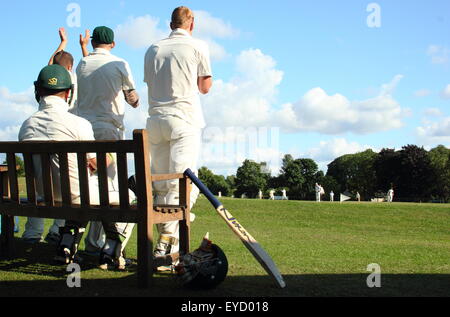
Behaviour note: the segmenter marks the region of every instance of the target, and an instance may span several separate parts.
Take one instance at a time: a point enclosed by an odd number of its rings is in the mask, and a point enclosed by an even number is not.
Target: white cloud
[[[23,92],[15,93],[10,92],[8,88],[0,87],[0,113],[3,113],[0,117],[0,140],[5,141],[13,141],[17,140],[20,127],[25,120],[32,114],[37,111],[37,103],[34,97],[34,89],[31,87],[27,90]]]
[[[439,108],[431,107],[433,108],[429,108],[425,109],[424,114],[428,116],[434,117],[438,117],[442,116],[442,112]]]
[[[450,99],[450,84],[449,84],[442,90],[441,94],[441,97],[444,99]]]
[[[224,22],[222,19],[214,17],[209,13],[201,10],[197,10],[193,12],[195,17],[194,31],[198,37],[203,38],[233,38],[239,35],[240,31],[236,29],[229,23]]]
[[[450,56],[450,49],[446,47],[437,45],[430,45],[427,50],[427,55],[431,57],[431,62],[434,64],[448,64]]]
[[[446,117],[437,122],[433,122],[427,121],[423,123],[423,126],[417,127],[416,132],[419,142],[424,145],[435,145],[439,144],[450,145],[450,117]]]
[[[422,89],[418,90],[414,92],[414,96],[419,97],[424,97],[429,96],[432,92],[430,90],[426,89]]]
[[[402,127],[402,119],[409,114],[408,109],[403,108],[392,96],[403,75],[397,75],[389,83],[381,85],[378,96],[366,100],[358,101],[353,101],[340,94],[329,95],[325,90],[319,87],[314,88],[305,93],[297,102],[284,104],[277,108],[276,103],[277,90],[283,78],[283,72],[276,68],[276,60],[257,49],[250,49],[242,52],[236,59],[236,68],[237,74],[229,81],[216,80],[209,95],[202,97],[207,124],[213,126],[275,126],[280,127],[287,132],[315,132],[327,134],[339,134],[349,132],[363,134],[385,131]]]
[[[232,126],[270,126],[272,101],[275,101],[276,88],[280,83],[284,74],[275,68],[276,62],[269,56],[265,55],[259,50],[250,49],[242,52],[236,59],[236,75],[228,82],[219,79],[215,81],[209,94],[202,97],[205,116],[208,125],[221,127]]]
[[[145,16],[133,17],[129,17],[126,22],[117,26],[115,30],[115,35],[116,39],[124,42],[128,45],[133,48],[146,48],[150,46],[154,43],[166,37],[169,33],[169,29],[161,29],[158,27],[159,19],[146,14]]]
[[[361,101],[352,101],[340,94],[328,95],[322,88],[318,87],[310,90],[297,102],[289,106],[285,106],[284,111],[288,111],[296,115],[295,120],[291,120],[292,125],[288,128],[300,131],[312,131],[327,134],[338,134],[348,132],[363,134],[373,133],[383,131],[400,128],[403,125],[401,120],[406,114],[405,109],[402,109],[398,102],[392,96],[393,92],[398,83],[401,79],[403,75],[397,75],[390,83],[382,85],[379,95],[373,98]]]
[[[333,138],[332,140],[324,141],[319,142],[318,146],[312,148],[306,151],[304,155],[310,157],[319,162],[328,162],[333,160],[341,156],[348,154],[352,154],[364,151],[373,147],[366,145],[362,145],[357,142],[350,142],[343,138]]]
[[[160,19],[149,15],[130,17],[123,23],[118,25],[115,30],[116,38],[131,47],[137,49],[149,47],[154,43],[168,36],[171,31],[169,26],[170,22],[166,21],[163,26],[160,26]],[[217,39],[233,38],[239,35],[239,31],[231,26],[231,24],[225,22],[219,18],[214,17],[209,13],[205,11],[194,11],[195,20],[193,36],[206,42],[209,47],[211,59],[216,60],[221,60],[228,56],[225,48],[218,43]]]

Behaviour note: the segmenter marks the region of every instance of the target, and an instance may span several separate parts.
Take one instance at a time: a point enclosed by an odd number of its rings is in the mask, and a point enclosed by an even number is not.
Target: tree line
[[[450,149],[440,145],[428,151],[415,145],[406,145],[399,150],[384,148],[378,154],[370,149],[354,154],[348,154],[337,158],[328,165],[328,169],[326,174],[319,170],[316,162],[308,158],[295,158],[288,153],[283,157],[281,168],[277,176],[272,176],[265,163],[245,160],[237,170],[235,175],[228,176],[216,175],[206,167],[199,168],[199,177],[214,194],[220,193],[224,196],[240,197],[244,193],[249,199],[258,197],[259,190],[263,190],[263,195],[267,198],[270,190],[274,189],[277,195],[281,195],[281,190],[286,189],[289,199],[302,200],[315,200],[315,182],[321,184],[326,193],[324,199],[328,199],[331,190],[336,194],[343,193],[355,196],[358,191],[362,200],[369,200],[373,198],[384,198],[390,188],[394,189],[396,201],[426,202],[430,201],[439,202],[450,202]]]

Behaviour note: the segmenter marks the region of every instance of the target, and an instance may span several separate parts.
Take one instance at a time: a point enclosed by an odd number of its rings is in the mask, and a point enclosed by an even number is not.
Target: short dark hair
[[[73,57],[70,53],[63,50],[56,53],[53,59],[53,63],[62,66],[67,69],[70,67],[73,67],[74,62],[74,58]]]
[[[39,87],[38,88],[38,93],[40,97],[44,97],[48,96],[59,95],[68,90],[70,90],[70,88],[66,89],[55,90]]]

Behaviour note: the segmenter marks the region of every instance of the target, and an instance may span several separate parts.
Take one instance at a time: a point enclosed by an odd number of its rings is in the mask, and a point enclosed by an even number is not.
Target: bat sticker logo
[[[223,212],[226,218],[243,236],[247,238],[248,241],[250,241],[250,237],[248,235],[246,231],[240,224],[226,209],[222,207],[220,210]]]

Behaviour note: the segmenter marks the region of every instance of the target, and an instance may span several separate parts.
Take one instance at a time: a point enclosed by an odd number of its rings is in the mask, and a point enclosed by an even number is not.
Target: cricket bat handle
[[[194,183],[210,202],[214,207],[216,209],[217,209],[222,205],[220,202],[211,192],[198,178],[192,171],[191,169],[187,169],[184,173],[184,175],[190,179]]]

